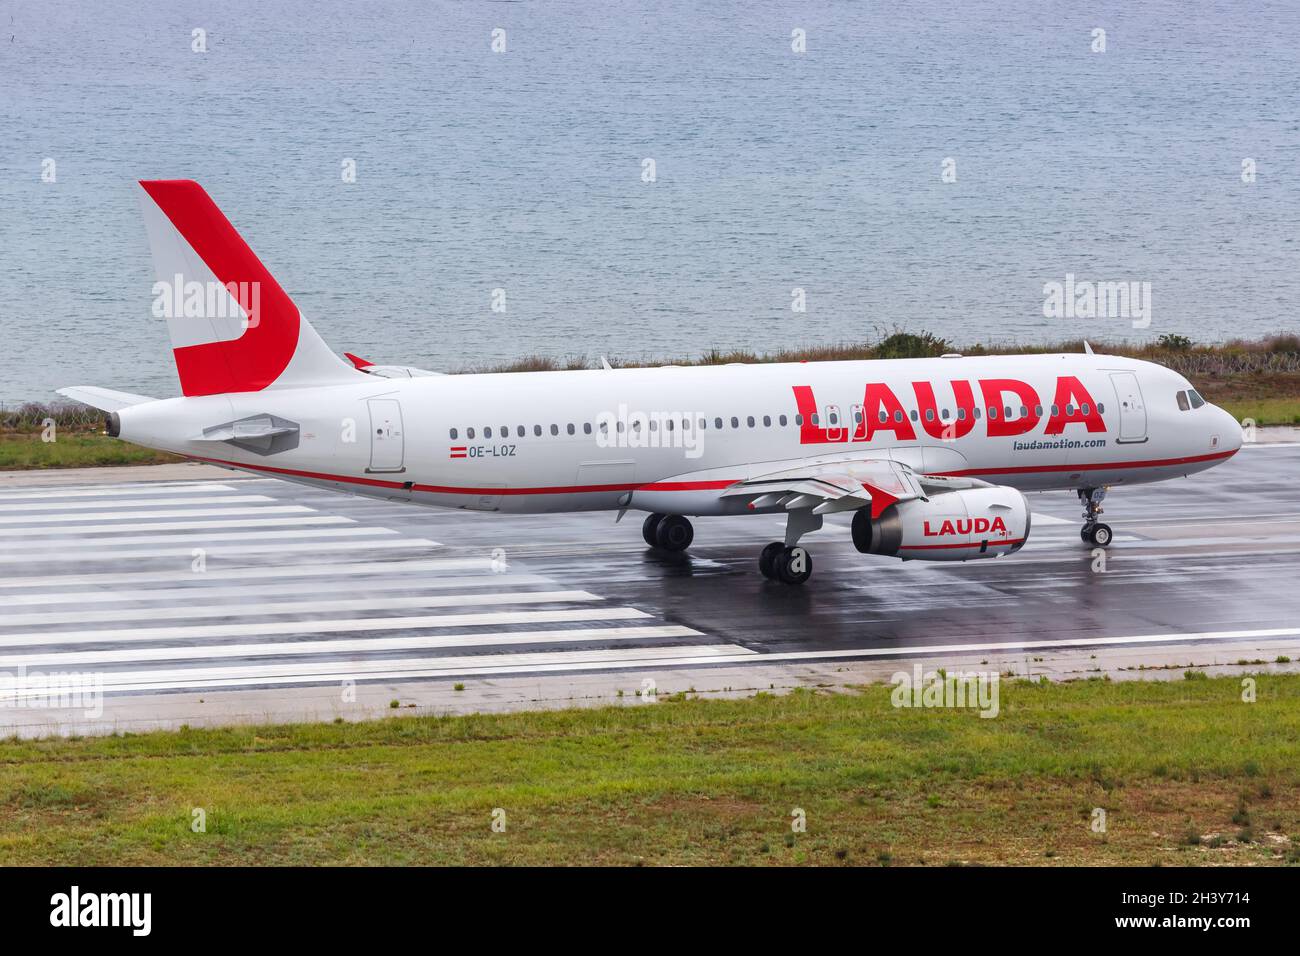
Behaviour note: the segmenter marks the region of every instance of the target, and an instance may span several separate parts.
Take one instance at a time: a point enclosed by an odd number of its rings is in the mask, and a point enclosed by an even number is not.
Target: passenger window
[[[1066,413],[1067,417],[1073,417],[1075,414],[1075,406],[1071,403],[1066,406]]]
[[[779,422],[780,426],[784,427],[788,425],[788,420],[786,415],[783,414],[779,416]]]
[[[715,429],[723,429],[723,419],[720,417],[715,417]]]
[[[771,427],[771,417],[766,414],[763,418],[763,423],[765,427]]]
[[[904,416],[902,410],[895,410],[894,415],[895,421],[900,423],[904,420]]]
[[[574,435],[576,431],[575,427],[573,423],[568,423],[567,428],[567,433],[570,435]]]
[[[458,437],[458,429],[454,428],[451,428],[449,433],[452,440],[456,440]]]
[[[919,420],[919,416],[917,411],[913,409],[914,410],[910,410],[910,416],[911,420],[915,422]]]
[[[559,432],[557,424],[550,424],[550,434],[553,436],[557,436]]]
[[[888,421],[888,414],[883,408],[879,413],[879,421],[883,424]]]
[[[475,431],[472,427],[468,427],[466,431],[467,438],[472,439],[475,437]]]
[[[958,408],[957,413],[957,419],[960,421],[966,421],[966,412],[965,408]]]
[[[796,414],[794,421],[795,421],[795,425],[801,427],[803,424],[803,418],[802,414]]]
[[[933,409],[926,409],[925,414],[926,421],[930,422],[934,421],[935,416]]]
[[[1097,409],[1099,414],[1104,414],[1105,410],[1104,403],[1098,403]]]
[[[1059,417],[1060,411],[1058,405],[1054,404],[1050,407],[1050,410],[1052,417]]]
[[[1084,416],[1090,415],[1090,406],[1088,403],[1084,403],[1081,407],[1081,411]]]
[[[542,426],[535,424],[534,427],[534,432],[535,436],[542,436]]]
[[[583,423],[584,434],[588,435],[592,434],[592,428],[591,423]]]
[[[982,410],[980,407],[976,407],[973,409],[974,419],[979,420],[982,414]]]
[[[524,426],[520,425],[517,428],[517,437],[521,438],[525,436],[526,430]]]
[[[989,406],[988,411],[988,417],[991,421],[997,419],[997,407],[993,406]]]
[[[1013,416],[1013,408],[1010,406],[1006,406],[1003,410],[1004,419],[1011,419]]]
[[[941,410],[940,417],[944,420],[948,420],[950,416],[949,409],[948,411],[946,408]]]
[[[1043,413],[1043,407],[1040,405],[1035,405],[1035,416],[1041,417]]]
[[[749,428],[755,427],[755,418],[752,416],[747,416],[747,424]]]
[[[490,426],[484,428],[484,437],[490,439],[492,436],[492,429]]]

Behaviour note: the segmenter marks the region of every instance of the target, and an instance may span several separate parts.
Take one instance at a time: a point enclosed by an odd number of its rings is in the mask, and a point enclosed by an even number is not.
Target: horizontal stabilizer
[[[57,389],[57,393],[72,400],[106,412],[113,412],[129,407],[155,401],[155,398],[94,386],[75,386]]]

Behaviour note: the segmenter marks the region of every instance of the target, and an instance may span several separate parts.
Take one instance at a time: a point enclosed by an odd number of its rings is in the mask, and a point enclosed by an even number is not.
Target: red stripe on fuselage
[[[636,483],[508,488],[414,484],[408,488],[404,482],[330,474],[194,456],[186,456],[196,460],[285,476],[440,494],[483,495],[534,495],[642,491],[675,491],[723,490],[744,479]],[[1106,464],[1025,466],[1002,469],[971,469],[935,474],[946,477],[1032,473],[1050,473],[1095,470],[1175,466],[1231,457],[1236,450],[1205,455],[1170,459]]]

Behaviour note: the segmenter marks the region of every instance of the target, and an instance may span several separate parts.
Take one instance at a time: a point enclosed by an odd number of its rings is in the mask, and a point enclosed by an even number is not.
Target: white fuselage
[[[434,506],[526,513],[622,508],[689,515],[735,513],[743,506],[718,494],[730,483],[801,463],[891,457],[925,474],[972,476],[1027,491],[1140,483],[1190,474],[1225,460],[1240,446],[1240,428],[1231,416],[1211,404],[1183,410],[1174,396],[1191,387],[1183,377],[1156,364],[1101,355],[1038,355],[461,375],[387,379],[358,373],[355,384],[289,387],[160,401],[120,411],[121,438],[193,457],[337,490]],[[211,426],[259,415],[273,415],[297,426],[297,445],[267,454],[201,436]]]

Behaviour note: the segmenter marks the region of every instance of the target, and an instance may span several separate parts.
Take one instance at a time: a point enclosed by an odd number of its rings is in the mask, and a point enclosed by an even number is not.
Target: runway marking
[[[10,515],[0,516],[0,524],[44,524],[109,521],[132,519],[197,518],[208,517],[234,517],[247,515],[316,514],[316,509],[301,505],[282,505],[276,506],[236,507],[222,508],[171,509],[156,511],[110,511],[85,514],[56,514]]]
[[[492,563],[488,557],[354,562],[336,564],[322,563],[269,566],[250,565],[231,567],[214,567],[210,561],[206,571],[200,574],[190,570],[188,564],[181,570],[155,570],[120,572],[96,572],[76,574],[41,574],[28,577],[0,577],[0,590],[27,587],[68,587],[91,584],[107,586],[145,582],[154,583],[238,580],[244,578],[272,579],[317,577],[323,575],[364,575],[380,573],[395,575],[428,571],[435,572],[470,570],[490,570]],[[381,542],[385,547],[407,547],[406,540]],[[436,542],[419,539],[410,539],[420,546],[436,546]]]
[[[330,515],[309,515],[292,517],[236,518],[222,520],[159,522],[122,525],[118,524],[108,525],[64,526],[56,528],[16,528],[0,527],[0,537],[13,538],[29,538],[35,541],[48,540],[47,536],[52,532],[90,535],[126,532],[203,530],[260,527],[313,526],[355,524],[356,519]],[[108,539],[91,537],[84,540],[89,544],[97,544]],[[155,540],[170,540],[170,538],[155,538]]]
[[[318,553],[332,551],[429,548],[442,547],[439,542],[421,538],[409,539],[408,538],[343,541],[312,541],[285,544],[245,545],[237,547],[204,547],[207,559],[220,558],[241,559],[253,554],[307,552]],[[139,550],[89,552],[83,548],[75,548],[52,556],[38,555],[14,556],[0,555],[0,563],[24,563],[53,562],[63,563],[93,561],[103,562],[137,558],[185,557],[187,561],[193,557],[194,546],[188,544],[183,547]],[[0,580],[0,586],[16,586],[8,581]],[[18,585],[31,583],[19,578]]]
[[[534,672],[655,667],[710,663],[718,659],[752,660],[761,656],[751,651],[737,653],[738,647],[723,645],[700,645],[666,648],[658,647],[609,650],[462,656],[458,657],[381,660],[348,663],[332,662],[214,668],[190,668],[105,672],[103,689],[108,692],[168,690],[207,687],[241,687],[298,683],[317,684],[359,679],[376,680],[405,680],[417,678],[521,671]],[[12,698],[15,693],[0,694],[0,699]]]
[[[126,602],[182,599],[245,598],[265,595],[283,596],[287,589],[285,584],[246,584],[228,588],[205,586],[202,581],[212,573],[198,574],[185,572],[195,582],[189,587],[102,591],[64,592],[14,595],[0,595],[0,607],[35,606],[53,604],[72,606],[110,602]],[[336,594],[351,588],[362,589],[368,593],[375,591],[528,586],[553,583],[552,579],[536,574],[481,573],[473,576],[427,576],[417,580],[366,579],[358,582],[330,580],[320,581],[298,581],[290,587],[295,596],[319,593]]]
[[[1081,519],[1077,521],[1070,519],[1066,519],[1047,514],[1036,512],[1032,512],[1032,524],[1035,528],[1040,525],[1069,525],[1082,524]]]
[[[217,505],[222,504],[245,504],[257,502],[276,502],[280,499],[264,495],[232,495],[196,497],[192,499],[176,498],[154,498],[120,503],[122,508],[179,506],[189,504]],[[58,509],[62,512],[80,510],[104,509],[105,503],[97,500],[71,503],[51,502],[16,504],[0,504],[0,513],[27,512],[34,509],[41,510]]]
[[[490,632],[467,635],[452,635],[286,642],[258,644],[232,644],[152,648],[132,648],[104,651],[81,651],[47,654],[17,654],[0,656],[0,667],[22,667],[54,673],[73,666],[151,661],[161,662],[231,657],[302,656],[362,652],[544,644],[551,643],[588,643],[658,638],[704,637],[699,631],[678,624],[619,627]],[[437,658],[428,658],[426,663],[435,663]]]
[[[387,596],[346,599],[188,606],[184,605],[116,609],[70,610],[8,615],[0,619],[0,628],[93,622],[112,622],[142,620],[173,620],[271,615],[335,613],[353,611],[471,606],[600,601],[604,599],[585,590],[555,590],[418,596],[412,597]],[[17,633],[0,630],[0,638],[15,637]],[[314,621],[308,618],[303,621],[309,628]]]
[[[0,561],[31,561],[31,551],[47,551],[61,549],[91,554],[95,548],[173,542],[184,542],[192,548],[210,542],[264,541],[268,539],[280,539],[354,537],[396,535],[400,533],[392,529],[348,526],[339,528],[271,531],[227,532],[213,534],[161,535],[136,535],[113,538],[85,539],[81,538],[44,538],[27,546],[32,550],[26,555],[0,556]],[[135,552],[123,552],[128,557]]]
[[[190,640],[212,638],[258,637],[307,633],[339,633],[428,628],[499,626],[536,623],[642,619],[652,617],[647,613],[631,607],[603,607],[556,610],[541,610],[347,619],[317,619],[280,622],[230,623],[211,625],[187,625],[152,628],[148,627],[0,634],[0,647],[32,647],[69,644]]]
[[[238,490],[229,484],[204,482],[191,484],[180,482],[163,481],[144,484],[92,486],[45,486],[22,491],[0,491],[0,501],[31,499],[93,497],[123,497],[141,494],[157,494],[161,492],[200,493],[229,492]]]

